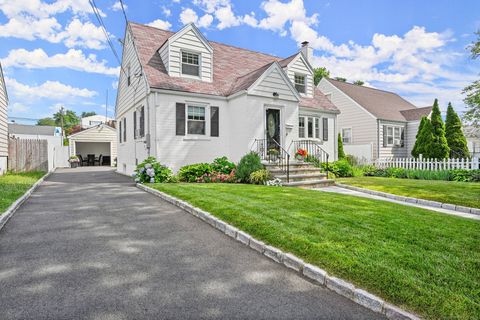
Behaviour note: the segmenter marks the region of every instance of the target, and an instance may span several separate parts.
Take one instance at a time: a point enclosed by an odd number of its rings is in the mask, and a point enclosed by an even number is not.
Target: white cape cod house
[[[176,33],[130,22],[127,26],[124,42],[122,68],[119,82],[116,106],[116,114],[118,138],[118,171],[131,175],[136,165],[149,156],[153,156],[176,172],[183,165],[201,162],[211,162],[214,158],[224,156],[236,162],[245,154],[263,142],[267,148],[286,151],[293,155],[297,140],[309,140],[328,154],[331,161],[336,160],[336,118],[339,111],[314,85],[312,68],[309,62],[313,50],[305,43],[300,51],[285,59],[207,40],[193,24],[189,24]]]

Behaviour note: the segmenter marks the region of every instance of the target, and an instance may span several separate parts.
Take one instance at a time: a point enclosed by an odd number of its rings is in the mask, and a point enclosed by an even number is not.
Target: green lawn
[[[338,182],[364,188],[403,196],[412,197],[470,207],[480,208],[480,183],[460,182],[449,181],[427,180],[404,179],[375,177],[355,177],[353,178],[343,178],[337,179]]]
[[[480,222],[388,202],[303,189],[235,184],[154,184],[156,189],[185,200],[269,244],[280,248],[324,269],[331,274],[347,279],[358,286],[378,295],[390,302],[430,319],[480,319]]]
[[[8,173],[4,175],[0,176],[0,215],[16,200],[22,196],[35,182],[45,174],[45,172],[39,171],[33,171],[35,172],[17,173]]]

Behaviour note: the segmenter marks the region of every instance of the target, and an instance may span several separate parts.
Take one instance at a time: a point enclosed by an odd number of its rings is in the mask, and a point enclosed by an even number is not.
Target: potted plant
[[[267,151],[268,157],[269,160],[274,162],[277,161],[279,154],[279,150],[274,148],[272,148]]]
[[[299,161],[305,161],[303,160],[307,157],[308,153],[307,150],[299,148],[296,152],[295,154],[295,158]]]
[[[70,164],[71,168],[77,168],[79,163],[79,158],[75,155],[71,156],[70,156],[69,160],[68,160]]]

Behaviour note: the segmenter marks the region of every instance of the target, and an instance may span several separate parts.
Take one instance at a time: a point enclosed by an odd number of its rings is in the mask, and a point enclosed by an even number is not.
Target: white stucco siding
[[[131,36],[128,34],[125,39],[125,44],[123,50],[122,67],[123,71],[120,72],[116,105],[116,115],[117,119],[120,116],[140,100],[144,98],[147,91],[147,84],[144,75],[136,76],[141,74],[141,67],[135,51],[135,49],[131,40]],[[127,75],[130,71],[130,84],[128,86]]]
[[[4,89],[5,87],[4,79],[0,70],[0,157],[8,157],[8,134],[7,111],[7,94]],[[2,167],[0,163],[0,171],[2,171]]]
[[[263,79],[250,90],[251,95],[257,95],[269,98],[272,98],[274,91],[278,93],[281,100],[297,101],[297,99],[292,91],[292,89],[286,84],[284,79],[280,73],[281,71],[276,68],[272,68],[269,73],[264,75]]]
[[[398,157],[402,158],[404,157],[408,157],[407,150],[407,141],[405,138],[408,135],[406,123],[380,120],[379,123],[379,143],[380,147],[379,152],[379,158],[387,158]],[[404,128],[405,132],[404,135],[404,147],[394,146],[384,146],[383,141],[383,134],[384,126],[394,126]]]
[[[341,112],[337,117],[338,131],[340,133],[342,132],[342,128],[352,128],[352,145],[373,145],[373,157],[376,158],[377,152],[377,120],[369,113],[351,99],[341,91],[334,86],[325,79],[321,79],[318,87],[324,95],[329,95],[332,102]]]
[[[206,81],[211,82],[213,77],[212,66],[212,62],[213,56],[209,49],[198,37],[193,30],[189,30],[173,41],[169,41],[170,50],[170,55],[168,61],[169,71],[169,75],[178,77],[182,76],[181,71],[181,54],[182,50],[200,54],[200,62],[201,73],[200,77],[202,81]]]
[[[313,76],[304,61],[303,58],[299,57],[295,59],[287,69],[287,73],[290,80],[293,84],[295,84],[294,77],[296,73],[301,75],[305,75],[306,77],[306,91],[305,95],[309,97],[313,97],[313,93],[314,85]]]
[[[337,158],[337,123],[336,124],[337,115],[332,113],[321,112],[321,111],[304,108],[301,108],[299,112],[299,116],[316,117],[320,119],[320,129],[319,127],[320,139],[315,139],[307,138],[316,141],[320,145],[323,150],[329,154],[329,161],[335,161]],[[328,119],[328,140],[326,141],[323,140],[323,121],[324,117]],[[298,137],[298,119],[295,125],[295,129]]]

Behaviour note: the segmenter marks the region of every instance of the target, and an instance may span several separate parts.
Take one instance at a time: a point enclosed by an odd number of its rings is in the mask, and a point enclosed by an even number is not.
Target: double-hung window
[[[294,78],[295,87],[299,93],[305,93],[306,91],[306,79],[305,75],[296,74],[295,73]]]
[[[346,144],[352,143],[352,129],[350,128],[342,128],[342,142]]]
[[[190,134],[205,135],[206,128],[205,113],[205,107],[195,106],[188,106],[187,111],[187,133]]]
[[[199,76],[200,67],[199,64],[199,54],[188,52],[183,51],[181,52],[182,58],[182,74],[184,75]]]
[[[399,126],[384,126],[384,135],[383,133],[384,139],[384,146],[392,146],[403,147],[404,141],[403,143],[404,137],[404,128]]]
[[[299,138],[305,138],[305,118],[303,117],[299,117]]]

